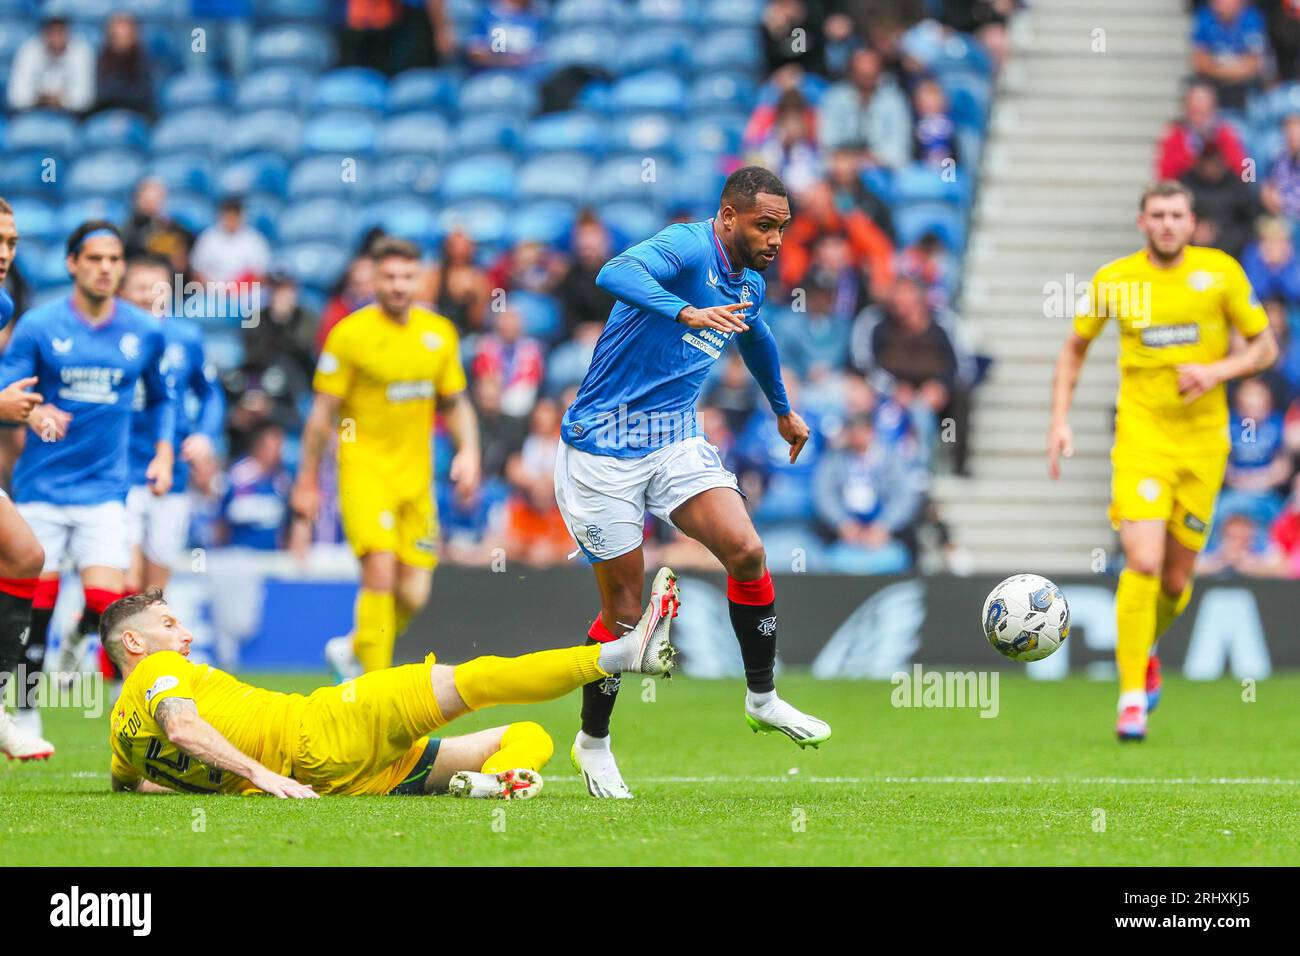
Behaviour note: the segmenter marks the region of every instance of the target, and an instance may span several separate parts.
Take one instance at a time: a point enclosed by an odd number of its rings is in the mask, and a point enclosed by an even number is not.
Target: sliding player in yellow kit
[[[467,396],[456,328],[448,319],[412,303],[419,276],[420,251],[413,243],[389,237],[378,240],[369,252],[376,265],[376,302],[348,315],[329,333],[320,355],[313,384],[316,395],[303,435],[300,466],[290,502],[297,521],[314,521],[319,507],[317,469],[333,430],[338,427],[339,503],[344,532],[361,562],[361,580],[352,635],[328,642],[325,657],[341,679],[391,666],[395,641],[428,598],[437,554],[438,530],[433,492],[432,444],[435,404],[458,450],[449,470],[458,494],[472,495],[480,478],[480,456],[476,416]]]
[[[252,687],[217,669],[188,661],[192,638],[156,589],[119,599],[105,610],[100,621],[103,644],[124,675],[123,688],[110,716],[111,780],[115,791],[268,794],[287,799],[339,794],[407,795],[449,791],[455,796],[516,799],[534,796],[543,784],[536,771],[551,757],[552,741],[538,725],[524,722],[460,738],[432,742],[425,737],[461,715],[493,705],[531,703],[557,698],[594,680],[629,672],[663,676],[674,666],[668,630],[679,604],[674,576],[661,572],[638,627],[611,643],[540,651],[514,658],[482,656],[456,666],[438,665],[432,653],[421,663],[375,671],[339,686],[322,688],[305,697]]]
[[[1137,224],[1146,237],[1146,248],[1099,268],[1055,365],[1048,450],[1049,474],[1059,478],[1061,457],[1070,458],[1074,449],[1068,415],[1076,382],[1089,346],[1111,317],[1118,322],[1120,380],[1113,447],[1111,523],[1118,528],[1126,560],[1117,586],[1117,664],[1120,688],[1116,734],[1120,740],[1145,740],[1148,714],[1160,697],[1160,675],[1154,644],[1190,601],[1195,559],[1205,545],[1230,448],[1225,382],[1267,369],[1277,358],[1277,345],[1241,265],[1223,251],[1188,245],[1196,224],[1190,191],[1175,181],[1163,181],[1150,186],[1142,196]],[[1230,350],[1233,329],[1245,340],[1242,349]]]

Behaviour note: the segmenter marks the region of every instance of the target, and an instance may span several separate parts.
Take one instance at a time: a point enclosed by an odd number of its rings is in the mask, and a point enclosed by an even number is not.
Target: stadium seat
[[[23,277],[37,292],[57,286],[62,286],[69,282],[69,276],[67,268],[65,247],[60,244],[51,244],[40,256],[30,258],[24,267]]]
[[[950,181],[944,176],[941,168],[924,163],[917,162],[893,171],[893,176],[891,200],[894,204],[927,201],[958,203],[963,197],[963,189],[960,180]]]
[[[148,166],[144,176],[159,179],[167,186],[169,193],[190,193],[208,197],[213,191],[214,180],[212,166],[203,154],[176,154],[157,158]]]
[[[73,162],[67,174],[64,193],[71,198],[98,197],[126,200],[143,171],[144,162],[139,154],[123,149],[88,152]]]
[[[57,243],[63,241],[67,234],[62,228],[60,214],[50,205],[44,201],[32,198],[12,197],[8,200],[14,211],[14,217],[22,238],[19,249],[25,245],[28,239],[44,243]]]
[[[326,20],[330,14],[331,5],[329,0],[261,0],[256,11],[257,18],[265,22],[296,21],[313,21],[318,22]]]
[[[65,201],[58,210],[60,238],[63,239],[83,222],[93,219],[101,219],[116,223],[124,222],[128,214],[128,204],[123,200],[100,197],[84,197]]]
[[[757,28],[761,20],[764,5],[762,0],[708,0],[703,9],[701,19],[704,30],[710,31],[728,28]]]
[[[12,200],[15,196],[28,196],[45,200],[56,200],[62,191],[63,179],[57,175],[58,163],[50,163],[49,153],[37,151],[13,152],[6,150],[0,158],[0,194]],[[21,231],[25,236],[29,230],[26,224],[20,224]]]
[[[125,110],[113,110],[94,114],[83,122],[79,135],[84,148],[144,150],[149,144],[149,126],[145,118],[136,113]]]
[[[731,29],[708,33],[692,46],[693,58],[691,68],[696,73],[719,70],[757,71],[762,66],[762,50],[752,31]]]
[[[595,170],[588,185],[589,195],[596,202],[601,203],[627,200],[643,203],[656,203],[665,198],[668,184],[673,174],[673,164],[669,158],[662,156],[623,156],[603,161]]]
[[[369,197],[370,167],[363,159],[349,156],[327,155],[303,157],[293,168],[288,179],[287,198],[293,203],[315,198],[332,198],[347,202],[357,202]]]
[[[981,130],[986,127],[990,98],[989,82],[981,76],[967,71],[959,71],[940,75],[939,80],[948,98],[953,122],[960,127]]]
[[[373,152],[377,141],[380,122],[374,114],[356,110],[338,110],[318,115],[309,120],[303,128],[300,147],[304,152],[333,153],[354,156]]]
[[[208,196],[191,193],[180,193],[168,197],[166,207],[168,215],[185,228],[196,235],[216,221],[216,205]]]
[[[183,38],[179,38],[173,22],[142,22],[139,29],[140,40],[150,60],[150,64],[156,85],[177,71],[181,67],[183,55],[187,57],[191,68],[207,68],[208,62],[195,63],[196,56],[192,50],[189,31],[184,31]],[[92,43],[98,47],[104,32],[101,26],[95,32]]]
[[[593,80],[586,83],[580,91],[573,105],[577,110],[602,115],[608,114],[613,110],[612,97],[613,85],[600,80]]]
[[[512,72],[502,71],[492,71],[473,76],[461,86],[458,98],[458,108],[461,116],[470,117],[491,113],[504,113],[516,117],[531,114],[537,108],[537,91],[534,85]]]
[[[709,214],[716,210],[720,193],[726,176],[718,157],[709,157],[696,152],[678,166],[667,188],[666,202],[671,210],[695,209],[701,207],[710,209]]]
[[[518,208],[512,216],[509,225],[509,240],[512,244],[528,241],[537,241],[557,246],[561,244],[572,228],[576,216],[574,206],[570,203],[558,200],[541,200]]]
[[[398,74],[388,83],[385,108],[391,115],[417,111],[433,111],[451,115],[455,111],[458,79],[451,71],[439,69],[411,69]]]
[[[598,25],[608,29],[618,29],[624,26],[628,13],[620,0],[561,0],[554,8],[551,20],[557,38],[576,28]]]
[[[690,43],[695,37],[679,28],[659,28],[631,34],[621,39],[617,46],[618,54],[615,63],[618,74],[629,74],[655,69],[679,71],[688,67],[690,60]]]
[[[297,67],[316,74],[334,61],[334,44],[330,31],[324,26],[293,23],[272,27],[256,34],[252,44],[251,56],[253,67],[288,66]]]
[[[577,204],[581,203],[587,195],[589,179],[593,168],[593,161],[589,156],[576,152],[558,152],[538,156],[527,161],[520,167],[517,182],[517,195],[521,202],[541,200],[561,200]]]
[[[635,0],[632,13],[634,29],[639,31],[664,26],[694,26],[697,13],[694,0]]]
[[[372,227],[378,226],[387,234],[410,240],[425,248],[432,247],[438,240],[441,234],[436,209],[432,204],[414,201],[410,197],[401,199],[396,198],[361,209],[360,222],[363,234]]]
[[[385,157],[397,154],[421,154],[429,156],[442,156],[450,147],[451,132],[447,121],[435,114],[410,113],[387,120],[379,129],[376,142],[376,152]]]
[[[619,241],[614,244],[614,248],[624,248],[651,236],[660,230],[665,224],[664,219],[654,208],[643,203],[633,202],[617,202],[604,205],[598,210],[600,218],[617,237]]]
[[[141,22],[169,22],[188,12],[189,4],[182,0],[118,0],[114,7],[132,15]]]
[[[549,296],[525,291],[512,291],[507,294],[507,306],[519,312],[525,330],[528,335],[553,343],[561,336],[563,329],[561,312],[555,299]]]
[[[158,97],[163,113],[170,113],[188,109],[222,107],[229,102],[231,95],[231,85],[225,77],[211,70],[191,70],[179,74],[162,84]]]
[[[516,165],[509,157],[498,155],[485,155],[457,160],[446,167],[441,188],[442,200],[447,203],[457,203],[471,199],[492,199],[507,203],[514,198]]]
[[[942,78],[944,74],[953,71],[967,71],[977,73],[986,78],[992,78],[993,62],[985,48],[977,41],[970,36],[956,31],[948,31],[943,40],[936,58],[928,64],[930,70]]]
[[[370,195],[377,200],[402,197],[416,197],[431,201],[437,197],[441,180],[441,165],[438,161],[424,155],[403,155],[393,156],[385,153],[383,161],[374,164],[367,174],[370,185]]]
[[[8,122],[5,132],[5,150],[10,153],[25,150],[42,151],[45,156],[71,156],[79,149],[76,121],[65,114],[42,110],[34,110],[13,116]]]
[[[275,153],[286,156],[297,156],[302,135],[302,123],[296,115],[280,109],[267,109],[245,114],[232,124],[229,133],[221,143],[221,150],[227,157],[259,152]]]
[[[222,195],[245,195],[253,193],[284,194],[288,179],[288,163],[283,156],[267,153],[252,153],[226,162],[222,167],[217,179],[218,192]]]
[[[474,200],[447,206],[439,215],[439,227],[443,235],[454,230],[462,230],[481,246],[501,245],[508,239],[510,215],[505,204],[484,200]]]
[[[151,150],[157,155],[183,151],[215,151],[227,143],[225,115],[208,109],[196,108],[165,116],[154,126],[151,139]],[[245,124],[243,120],[235,125],[236,130]]]
[[[280,217],[278,224],[278,241],[287,244],[322,241],[340,243],[350,246],[361,231],[353,204],[336,199],[316,199],[289,205]]]
[[[610,103],[612,111],[619,113],[656,110],[677,113],[684,111],[687,106],[687,88],[677,74],[661,70],[653,70],[630,75],[618,81],[611,90]]]
[[[499,113],[465,117],[452,127],[449,149],[453,156],[465,156],[476,153],[495,152],[515,153],[518,149],[523,139],[524,119]]]
[[[629,154],[640,156],[666,152],[675,148],[677,126],[676,119],[663,113],[652,112],[628,114],[615,117],[610,125],[607,146],[610,155]]]
[[[965,245],[965,217],[958,205],[942,202],[924,201],[899,205],[893,211],[894,221],[899,244],[905,246],[915,243],[928,232],[934,232],[951,251],[960,252]]]
[[[387,95],[387,79],[375,70],[350,66],[321,74],[317,79],[311,98],[312,110],[357,109],[379,112],[385,110]]]
[[[315,79],[303,69],[290,67],[274,67],[248,74],[240,81],[235,96],[236,105],[243,111],[274,109],[298,111],[309,102]]]
[[[701,153],[709,155],[733,155],[739,151],[746,121],[738,114],[705,114],[693,117],[682,128],[676,143],[680,158],[684,160]]]
[[[599,154],[604,150],[605,138],[605,124],[593,114],[576,111],[567,111],[544,115],[532,121],[524,131],[522,147],[525,155],[532,156],[548,152],[579,151],[592,155]]]
[[[591,27],[582,27],[558,33],[549,40],[545,51],[547,65],[553,70],[571,66],[580,66],[608,70],[609,50],[617,48],[618,40],[616,34],[608,30]]]
[[[256,192],[242,195],[247,222],[259,231],[270,241],[274,242],[278,240],[278,230],[279,219],[285,205],[279,195],[261,192]]]
[[[694,114],[713,110],[750,113],[757,102],[757,94],[753,81],[744,74],[733,71],[716,71],[698,77],[692,82],[688,96],[688,106]]]

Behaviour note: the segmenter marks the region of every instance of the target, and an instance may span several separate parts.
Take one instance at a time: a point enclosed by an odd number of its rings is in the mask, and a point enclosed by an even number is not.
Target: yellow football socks
[[[392,666],[396,623],[395,599],[391,592],[375,591],[361,588],[356,602],[353,652],[367,673]]]
[[[531,721],[511,723],[502,738],[500,749],[481,766],[481,772],[494,774],[508,770],[522,768],[540,770],[550,759],[554,750],[552,739],[540,725]]]
[[[490,656],[480,657],[455,667],[454,674],[455,685],[466,705],[472,710],[494,705],[531,703],[551,700],[608,674],[596,665],[602,645],[583,646],[536,652],[513,658]]]
[[[1156,637],[1157,605],[1160,589],[1159,577],[1125,569],[1120,573],[1116,595],[1117,617],[1117,636],[1116,657],[1121,695],[1135,691],[1144,691],[1149,654]]]
[[[1157,641],[1188,606],[1194,585],[1190,581],[1177,597],[1167,594],[1162,587],[1157,600],[1157,610],[1155,630],[1155,637]]]

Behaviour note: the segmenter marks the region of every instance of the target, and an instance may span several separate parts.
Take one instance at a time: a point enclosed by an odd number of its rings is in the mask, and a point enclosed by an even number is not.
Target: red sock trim
[[[38,580],[35,586],[33,596],[33,608],[37,610],[50,610],[56,605],[59,589],[59,578],[46,579],[42,578]]]
[[[100,614],[111,604],[125,595],[121,592],[95,588],[84,588],[85,608]]]
[[[762,606],[774,603],[775,597],[773,583],[769,572],[765,570],[762,577],[753,581],[739,581],[729,576],[727,580],[727,592],[728,600],[737,604],[753,606]]]
[[[614,641],[618,639],[616,635],[609,631],[603,623],[602,618],[597,617],[591,626],[588,632],[589,637],[600,643],[606,643]]]
[[[0,592],[9,594],[24,600],[32,600],[38,584],[39,578],[8,578],[0,577]]]

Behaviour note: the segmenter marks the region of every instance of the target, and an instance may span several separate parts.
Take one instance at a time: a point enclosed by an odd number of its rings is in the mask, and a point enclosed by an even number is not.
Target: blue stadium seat
[[[357,67],[348,67],[324,73],[317,78],[311,101],[312,110],[357,109],[379,112],[384,110],[387,97],[387,81],[383,75],[374,70]]]
[[[215,151],[227,143],[225,114],[202,108],[165,115],[153,129],[151,140],[151,150],[157,155],[183,151]],[[233,125],[237,128],[243,125],[242,121]]]
[[[656,110],[679,113],[687,107],[687,88],[677,74],[661,70],[653,70],[630,75],[618,81],[611,90],[611,109],[617,113],[631,111]]]
[[[23,277],[38,292],[58,286],[63,286],[69,282],[69,275],[66,264],[65,248],[61,245],[50,245],[40,257],[34,257],[25,264]]]
[[[128,214],[128,204],[123,200],[100,197],[85,197],[65,201],[58,210],[59,226],[63,239],[83,222],[92,219],[101,219],[116,223],[124,222]]]
[[[95,114],[84,121],[79,132],[83,148],[145,150],[149,143],[149,127],[147,121],[137,113],[125,110],[112,110]]]
[[[960,127],[981,130],[986,127],[991,93],[988,81],[981,76],[967,71],[945,73],[938,78],[949,100],[950,112],[954,122]]]
[[[441,180],[441,165],[437,160],[421,155],[403,155],[393,156],[384,153],[383,161],[375,164],[368,172],[371,196],[376,199],[382,199],[414,196],[431,201],[437,197]]]
[[[659,28],[631,34],[621,39],[616,47],[618,54],[613,64],[619,74],[629,74],[649,70],[684,70],[690,65],[690,44],[695,38],[681,29],[673,28]]]
[[[745,126],[744,118],[736,114],[717,113],[693,116],[681,130],[677,144],[680,156],[685,160],[691,155],[702,153],[710,155],[724,154],[735,155],[739,150]]]
[[[958,203],[964,197],[961,181],[947,181],[941,168],[924,163],[917,162],[894,171],[892,187],[892,201],[898,204],[912,202],[932,201]]]
[[[354,110],[338,110],[317,115],[307,122],[302,132],[301,147],[304,152],[335,153],[350,155],[367,154],[374,150],[381,124],[375,114]]]
[[[553,343],[562,336],[563,330],[561,311],[555,299],[549,296],[525,291],[512,291],[507,294],[507,306],[519,312],[525,330],[528,335]]]
[[[284,248],[279,256],[285,268],[301,285],[321,290],[329,289],[344,272],[351,258],[349,245],[319,241],[301,243]]]
[[[246,221],[264,235],[271,242],[277,241],[279,233],[279,220],[285,204],[279,195],[263,192],[242,193]]]
[[[717,30],[706,35],[696,44],[692,46],[693,59],[691,65],[694,71],[700,73],[719,70],[741,70],[756,71],[762,66],[762,50],[751,30],[733,30]]]
[[[385,107],[391,115],[415,111],[432,111],[448,114],[455,112],[458,86],[458,78],[450,70],[436,69],[411,69],[398,74],[388,84]]]
[[[977,73],[986,78],[991,78],[993,71],[993,61],[983,46],[970,35],[955,31],[948,31],[944,37],[935,57],[927,65],[932,72],[941,77],[951,71],[967,71]]]
[[[286,190],[288,178],[288,161],[282,156],[269,153],[253,153],[228,161],[223,165],[217,179],[217,190],[220,195],[246,195],[254,193],[283,194]]]
[[[660,230],[665,224],[664,217],[647,204],[635,202],[617,202],[604,205],[599,209],[599,217],[617,237],[619,241],[614,244],[615,248],[624,248],[651,236]]]
[[[225,106],[231,98],[231,85],[225,77],[211,70],[193,70],[181,73],[168,79],[161,87],[158,96],[163,112],[167,113],[194,108],[208,108]]]
[[[255,13],[259,19],[266,22],[293,21],[322,21],[327,19],[330,13],[331,3],[327,0],[261,0]]]
[[[302,158],[293,168],[288,179],[287,197],[293,203],[315,198],[332,198],[347,202],[359,202],[369,195],[370,166],[357,157],[332,155],[317,155]]]
[[[620,0],[560,0],[553,10],[551,22],[556,29],[555,34],[556,38],[577,28],[596,25],[611,29],[618,29],[624,26],[628,13]]]
[[[278,225],[278,242],[286,244],[320,241],[339,243],[350,245],[361,231],[353,204],[334,199],[317,199],[289,205],[281,216]]]
[[[705,208],[715,212],[726,175],[718,156],[709,156],[695,152],[684,158],[672,177],[668,188],[667,203],[672,210]]]
[[[360,219],[363,232],[377,225],[387,234],[410,240],[423,247],[432,247],[441,236],[437,212],[433,204],[419,202],[407,198],[389,200],[369,206],[361,210]]]
[[[489,152],[517,153],[522,141],[525,121],[521,118],[498,113],[465,117],[452,127],[449,149],[453,156],[467,156],[471,154]]]
[[[534,112],[537,107],[537,91],[534,85],[512,72],[502,71],[492,71],[477,75],[467,80],[460,88],[458,99],[459,114],[467,117],[496,112],[517,116],[525,116]]]
[[[708,0],[702,11],[702,24],[706,32],[731,27],[757,29],[762,17],[763,0]]]
[[[450,204],[472,199],[490,199],[508,203],[514,198],[516,166],[511,158],[500,155],[485,155],[457,160],[445,168],[441,188],[442,201]]]
[[[607,69],[610,51],[618,48],[618,39],[616,34],[608,30],[584,26],[560,32],[549,39],[545,51],[547,64],[553,70],[570,66],[582,66]]]
[[[899,205],[892,211],[899,244],[905,246],[915,243],[928,232],[934,232],[951,251],[960,252],[965,245],[965,217],[958,205],[942,202],[923,201]]]
[[[189,13],[190,5],[186,0],[118,0],[114,7],[132,15],[141,22],[170,22]]]
[[[984,139],[982,131],[969,128],[957,127],[956,136],[960,153],[960,166],[971,182],[977,181],[982,155]],[[1266,155],[1261,152],[1253,155]]]
[[[526,154],[532,156],[540,153],[573,150],[597,155],[604,150],[605,138],[605,124],[593,114],[576,111],[567,111],[544,115],[532,121],[524,131],[523,149]]]
[[[6,150],[0,157],[0,194],[12,200],[16,196],[26,196],[48,200],[56,199],[62,191],[63,179],[58,175],[59,167],[57,163],[50,164],[48,153],[38,151],[12,152]],[[20,222],[19,226],[22,233],[27,234],[27,227]]]
[[[646,204],[658,203],[666,197],[667,186],[673,175],[673,165],[667,157],[659,156],[638,157],[634,156],[623,156],[603,161],[594,172],[588,184],[588,192],[592,200],[599,203],[614,202],[626,200]]]
[[[195,65],[188,29],[180,39],[172,22],[153,21],[141,23],[139,30],[141,42],[149,58],[155,82],[170,76],[181,67],[183,52],[191,65],[206,69],[207,61]],[[91,45],[99,46],[103,32],[102,27],[97,29]]]
[[[18,197],[8,199],[14,211],[15,222],[23,238],[20,244],[20,250],[28,239],[45,243],[57,243],[66,239],[67,232],[63,230],[59,213],[48,203],[37,199]]]
[[[302,133],[302,123],[295,114],[276,109],[265,109],[242,115],[237,122],[231,124],[231,129],[220,146],[226,156],[235,156],[258,152],[277,153],[284,156],[296,156],[299,150]]]
[[[65,114],[41,110],[34,110],[13,116],[8,122],[5,132],[5,152],[13,152],[25,150],[42,151],[44,155],[65,156],[73,155],[79,147],[79,141],[76,121]]]
[[[622,114],[614,118],[609,130],[607,145],[610,155],[631,154],[642,156],[666,152],[675,148],[675,118],[660,112]]]
[[[441,156],[450,148],[451,132],[447,122],[438,114],[410,113],[387,120],[378,131],[375,150],[383,157],[401,154],[421,154],[431,156]]]
[[[504,204],[487,200],[471,200],[450,205],[443,209],[439,217],[439,228],[443,235],[454,230],[462,230],[479,244],[486,246],[500,245],[509,238],[509,222],[512,217]]]
[[[752,112],[757,100],[757,92],[752,80],[743,73],[732,71],[715,71],[698,77],[692,82],[688,96],[689,109],[694,113],[709,111]]]
[[[37,23],[28,15],[19,16],[7,15],[0,25],[0,61],[5,67],[5,75],[8,76],[8,68],[17,51],[27,39],[36,34],[37,30]]]
[[[694,26],[699,15],[694,0],[636,0],[632,14],[634,21],[634,29],[643,30],[661,26]]]
[[[210,163],[203,154],[175,154],[157,158],[150,164],[145,174],[148,177],[160,179],[168,188],[169,193],[189,193],[205,196],[211,195],[213,191],[213,171]]]
[[[289,66],[298,67],[313,73],[319,72],[334,61],[334,44],[330,31],[324,26],[293,23],[276,26],[259,32],[252,43],[251,57],[254,68],[274,66]]]
[[[529,160],[520,168],[517,183],[518,198],[522,202],[540,200],[564,200],[570,203],[581,203],[588,193],[588,183],[594,164],[590,157],[578,152],[558,152],[541,155]]]
[[[87,153],[73,162],[67,176],[65,192],[71,198],[98,197],[126,200],[143,171],[144,163],[139,154],[124,150],[105,150]]]
[[[572,203],[556,200],[542,200],[522,206],[513,212],[509,225],[510,234],[509,240],[512,244],[528,241],[536,241],[559,247],[571,230],[577,214]]]
[[[170,216],[193,234],[197,234],[215,222],[216,218],[216,205],[208,196],[191,193],[180,193],[167,197],[166,210]]]
[[[23,236],[16,252],[14,266],[20,274],[27,275],[32,271],[40,268],[39,260],[48,253],[57,244],[57,240],[36,240],[27,234],[26,230],[22,230]]]
[[[303,69],[291,67],[273,67],[248,74],[239,83],[235,99],[236,105],[243,111],[268,109],[301,110],[310,99],[315,79]]]
[[[609,114],[613,108],[612,99],[613,85],[596,79],[588,82],[582,87],[574,104],[578,110],[599,114]]]

